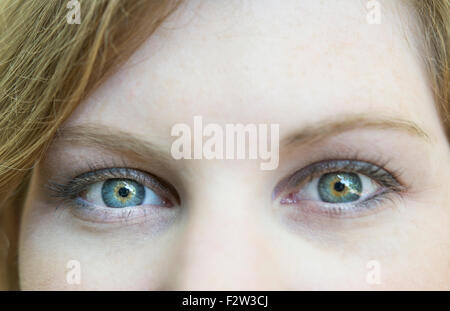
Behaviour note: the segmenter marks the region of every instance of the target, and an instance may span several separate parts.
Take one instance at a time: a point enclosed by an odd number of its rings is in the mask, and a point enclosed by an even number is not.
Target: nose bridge
[[[237,180],[231,188],[229,183],[226,189],[218,184],[206,194],[204,192],[201,199],[194,200],[189,208],[188,215],[175,255],[177,268],[173,270],[171,285],[180,290],[258,289],[269,281],[273,263],[270,259],[269,246],[264,243],[261,221],[256,209],[241,189],[242,187]]]

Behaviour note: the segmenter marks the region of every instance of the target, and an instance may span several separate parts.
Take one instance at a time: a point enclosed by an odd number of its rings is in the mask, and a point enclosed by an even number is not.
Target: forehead
[[[80,106],[68,122],[73,123],[91,122],[122,127],[144,133],[150,129],[161,135],[169,136],[172,124],[182,122],[191,123],[193,115],[200,115],[208,122],[228,123],[233,122],[255,123],[266,122],[282,123],[287,130],[302,123],[331,118],[338,113],[375,113],[416,120],[430,113],[430,96],[421,64],[412,47],[414,39],[401,20],[407,15],[406,8],[394,7],[392,1],[381,1],[381,24],[368,24],[366,1],[281,1],[260,0],[256,1],[187,1],[168,19],[156,31],[122,68]]]

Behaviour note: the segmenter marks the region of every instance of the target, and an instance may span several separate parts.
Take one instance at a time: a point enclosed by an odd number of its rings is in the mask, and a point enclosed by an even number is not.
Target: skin
[[[94,125],[107,133],[121,131],[145,141],[158,150],[151,154],[102,147],[83,140],[56,140],[34,171],[21,222],[19,266],[21,288],[27,290],[139,289],[228,290],[318,289],[333,290],[449,289],[449,213],[450,149],[440,122],[424,67],[414,49],[419,40],[407,27],[412,14],[398,2],[383,2],[382,23],[371,25],[366,22],[367,10],[361,1],[312,1],[237,1],[185,2],[132,57],[129,62],[80,105],[63,127]],[[281,180],[308,165],[326,159],[353,159],[357,157],[396,173],[405,190],[379,203],[370,215],[355,214],[351,217],[335,217],[305,212],[298,206],[283,206],[271,196]],[[155,175],[171,184],[179,196],[180,204],[170,209],[152,208],[147,216],[114,223],[96,223],[79,217],[67,203],[55,202],[44,185],[51,179],[83,173],[90,170],[89,166],[132,167]],[[260,160],[174,160],[169,153],[174,138],[170,134],[172,126],[178,123],[192,124],[195,115],[203,116],[203,123],[280,124],[280,156],[278,169],[265,171],[259,169]],[[364,121],[342,131],[336,127],[312,141],[284,143],[299,131],[332,122],[345,123],[356,116],[363,120],[405,120],[420,127],[426,138],[400,127],[364,126]],[[69,284],[66,279],[70,259],[80,262],[81,284]],[[372,259],[379,267],[380,285],[366,281],[373,269]],[[309,205],[320,206],[320,201]]]

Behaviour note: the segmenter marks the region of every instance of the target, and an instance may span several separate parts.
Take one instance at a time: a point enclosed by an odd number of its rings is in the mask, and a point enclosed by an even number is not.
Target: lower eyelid
[[[159,217],[165,214],[169,215],[177,212],[177,208],[171,208],[148,205],[143,205],[120,208],[113,208],[105,206],[95,206],[82,199],[76,199],[75,205],[69,207],[70,213],[80,220],[93,223],[102,223],[106,224],[121,223],[131,224],[144,222],[151,218]]]
[[[395,200],[400,198],[400,194],[389,190],[385,190],[379,193],[378,193],[363,201],[357,201],[353,203],[327,203],[309,200],[302,201],[298,204],[291,204],[281,205],[281,208],[287,211],[291,210],[294,215],[306,217],[309,215],[324,216],[332,218],[359,218],[368,216],[380,212],[389,206],[395,206]]]
[[[72,214],[81,219],[87,221],[97,223],[113,223],[120,222],[125,219],[130,220],[141,217],[145,216],[145,210],[140,207],[133,207],[133,209],[127,208],[115,209],[107,207],[91,207],[86,206],[79,208],[71,209]]]

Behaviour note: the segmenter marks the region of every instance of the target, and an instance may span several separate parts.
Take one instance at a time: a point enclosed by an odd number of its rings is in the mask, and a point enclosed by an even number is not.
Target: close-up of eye
[[[158,178],[149,174],[129,168],[110,168],[95,170],[82,174],[66,182],[60,183],[51,180],[46,187],[52,197],[59,199],[62,205],[67,204],[72,210],[73,214],[79,216],[83,219],[98,222],[110,222],[123,220],[127,220],[141,216],[145,216],[148,209],[160,207],[163,208],[171,208],[179,204],[179,199],[175,189],[165,182],[158,180]]]
[[[283,181],[277,189],[279,203],[282,205],[291,206],[307,207],[310,212],[315,212],[325,214],[331,216],[355,216],[362,215],[378,206],[384,197],[393,193],[400,193],[405,189],[394,176],[382,168],[370,163],[359,161],[342,160],[336,161],[332,160],[313,164],[295,173]]]

